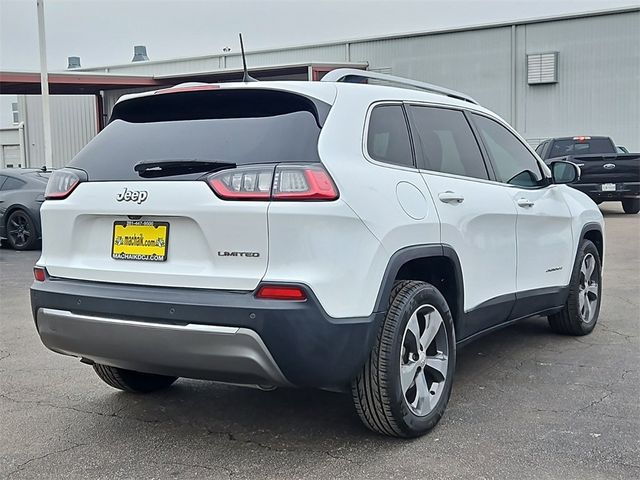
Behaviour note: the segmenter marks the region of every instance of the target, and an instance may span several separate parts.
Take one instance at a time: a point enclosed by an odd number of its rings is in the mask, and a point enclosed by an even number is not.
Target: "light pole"
[[[38,33],[39,37],[40,69],[41,67],[41,93],[42,99],[43,121],[44,145],[44,154],[45,164],[48,169],[53,168],[52,147],[51,122],[50,110],[49,93],[46,48],[45,26],[44,17],[44,0],[37,0]]]

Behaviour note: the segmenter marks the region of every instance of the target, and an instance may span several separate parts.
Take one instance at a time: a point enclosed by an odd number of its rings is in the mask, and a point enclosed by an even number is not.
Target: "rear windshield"
[[[322,123],[330,106],[302,96],[285,92],[265,90],[213,91],[163,94],[126,101],[116,106],[108,126],[81,151],[69,165],[87,171],[89,181],[126,180],[146,180],[133,168],[142,162],[218,162],[225,165],[237,165],[289,162],[319,162],[317,145]],[[158,176],[162,180],[198,178],[207,172],[177,174]]]
[[[593,138],[586,140],[575,140],[571,139],[561,140],[555,140],[550,151],[548,156],[551,158],[568,155],[597,154],[604,154],[615,153],[615,150],[611,141],[607,138]]]

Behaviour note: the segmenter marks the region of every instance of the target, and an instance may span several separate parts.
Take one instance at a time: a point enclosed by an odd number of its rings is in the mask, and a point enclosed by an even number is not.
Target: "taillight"
[[[305,166],[278,166],[276,169],[276,176],[273,187],[273,200],[334,200],[338,198],[338,192],[332,180],[327,172],[322,166],[312,165]]]
[[[66,169],[54,170],[47,183],[47,186],[45,192],[45,199],[50,200],[63,199],[69,196],[79,183],[86,179],[86,174],[83,172],[65,168]]]
[[[338,191],[328,173],[321,165],[310,164],[308,165],[280,165],[276,167],[270,166],[251,166],[241,167],[231,170],[226,170],[212,174],[207,179],[208,184],[219,197],[226,200],[279,200],[283,201],[290,200],[315,200],[326,201],[338,199]]]
[[[261,299],[284,300],[296,300],[301,301],[307,298],[305,291],[301,288],[296,286],[274,285],[264,285],[260,287],[255,296]]]
[[[46,280],[47,273],[45,268],[43,267],[35,266],[33,269],[34,277],[36,281],[43,282]]]
[[[220,198],[228,200],[269,200],[271,195],[271,190],[274,170],[274,166],[256,166],[254,167],[243,167],[230,170],[225,170],[215,173],[208,177],[207,182],[213,190]]]

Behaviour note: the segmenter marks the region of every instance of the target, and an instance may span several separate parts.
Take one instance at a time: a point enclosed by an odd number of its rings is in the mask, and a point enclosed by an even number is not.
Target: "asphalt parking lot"
[[[412,478],[625,479],[640,478],[640,216],[623,215],[618,205],[604,205],[607,233],[603,303],[598,327],[590,336],[578,338],[554,335],[542,318],[531,319],[484,338],[460,351],[452,397],[443,420],[428,436],[410,441],[383,438],[366,430],[357,418],[348,396],[326,392],[287,390],[269,392],[182,379],[166,392],[140,396],[121,393],[103,384],[89,367],[72,358],[51,353],[39,342],[30,313],[28,289],[39,252],[17,252],[0,248],[0,478],[102,478],[234,478]]]

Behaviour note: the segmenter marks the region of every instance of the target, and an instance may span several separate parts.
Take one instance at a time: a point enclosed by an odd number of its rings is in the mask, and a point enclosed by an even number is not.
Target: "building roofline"
[[[630,6],[611,9],[604,9],[572,13],[529,18],[510,21],[505,21],[481,24],[475,24],[422,31],[416,31],[366,37],[353,38],[336,41],[290,45],[286,46],[252,50],[246,50],[246,54],[260,54],[307,48],[337,46],[365,42],[436,35],[468,31],[473,31],[513,26],[542,23],[575,19],[640,12],[640,6]],[[89,72],[111,68],[118,68],[142,65],[154,65],[185,61],[192,61],[240,56],[240,52],[211,54],[135,62],[103,65],[73,69],[77,72]]]
[[[331,68],[358,68],[363,69],[368,67],[368,62],[303,62],[299,63],[281,64],[274,65],[252,66],[248,68],[249,72],[264,72],[288,69],[305,68],[320,68],[324,67]],[[224,69],[214,69],[184,73],[174,73],[170,74],[152,75],[155,80],[165,80],[173,78],[195,77],[202,75],[231,74],[235,73],[239,74],[243,72],[243,68],[228,68]]]

